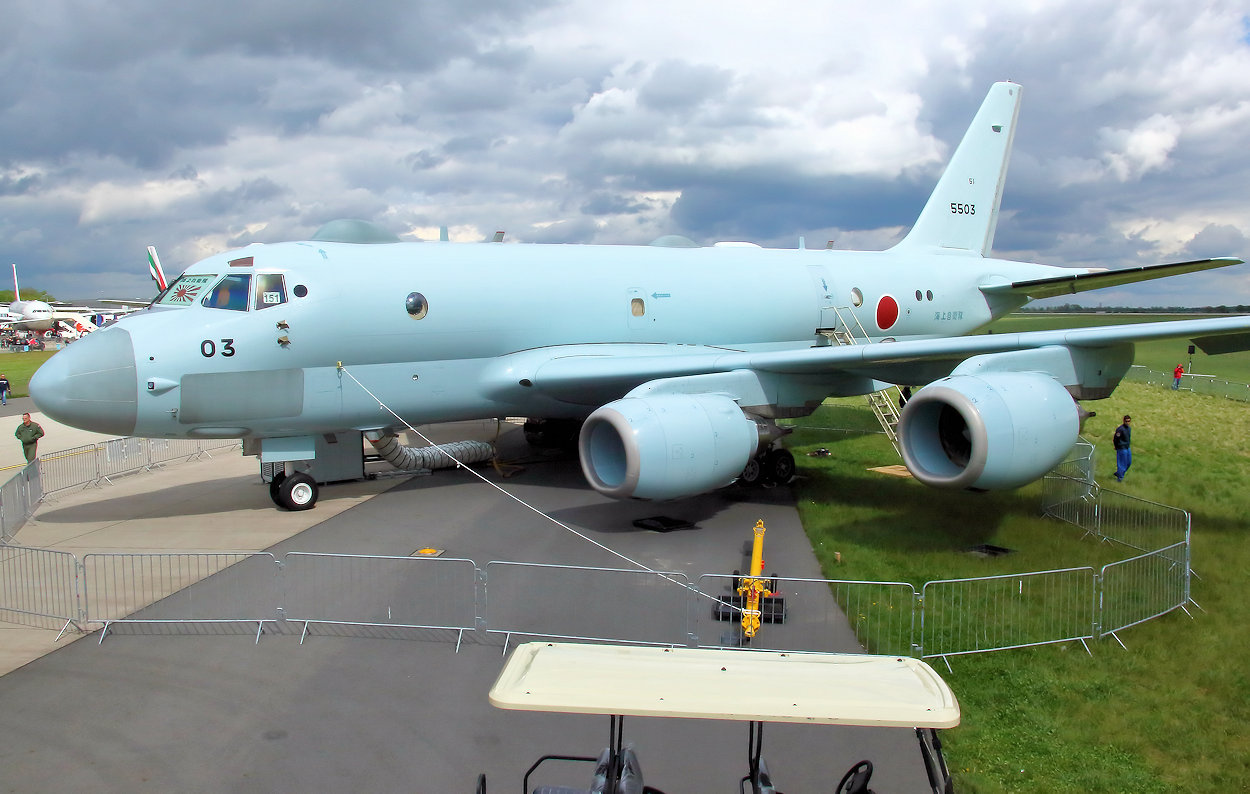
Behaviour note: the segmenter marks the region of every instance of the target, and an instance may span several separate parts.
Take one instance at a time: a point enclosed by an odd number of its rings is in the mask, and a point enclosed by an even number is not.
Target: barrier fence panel
[[[42,495],[42,484],[38,461],[26,465],[0,487],[0,542],[8,542],[32,515]]]
[[[457,630],[461,632],[476,629],[475,605],[477,588],[477,568],[472,560],[450,558],[349,555],[290,552],[283,558],[282,575],[284,596],[282,604],[285,619],[303,622],[305,636],[310,624],[340,624]]]
[[[204,452],[202,442],[188,439],[146,439],[146,458],[148,465],[158,465],[176,460],[191,459],[201,456]]]
[[[102,641],[109,624],[117,622],[153,623],[198,623],[257,622],[257,640],[265,622],[274,622],[279,601],[278,566],[273,554],[263,552],[207,552],[144,554],[118,553],[87,554],[83,558],[84,621],[105,623]]]
[[[151,439],[126,437],[42,455],[39,460],[44,493],[53,493],[67,488],[89,486],[98,483],[107,478],[137,472],[161,463],[198,457],[213,451],[237,448],[241,443],[235,439],[202,440],[180,439]]]
[[[741,625],[742,613],[736,608],[723,606],[706,596],[732,598],[736,595],[737,575],[706,574],[697,579],[700,596],[692,594],[690,605],[692,631],[702,647],[732,647],[747,646],[757,649],[824,652],[845,652],[865,649],[874,653],[912,655],[912,635],[916,598],[915,588],[907,583],[876,582],[789,578],[770,579],[769,589],[777,594],[761,603],[761,624],[754,637],[745,639]]]
[[[1097,497],[1097,511],[1091,523],[1080,525],[1102,539],[1112,540],[1142,552],[1157,550],[1181,542],[1187,542],[1189,536],[1190,516],[1187,511],[1137,498],[1123,493],[1107,490],[1099,490]]]
[[[99,481],[101,477],[97,462],[97,445],[84,445],[40,456],[38,460],[44,492],[51,493],[68,488],[79,486],[88,486]]]
[[[486,567],[486,620],[487,632],[567,639],[619,641],[631,643],[684,646],[688,644],[687,597],[690,586],[687,576],[679,573],[491,561]]]
[[[1042,485],[1043,495],[1042,512],[1045,516],[1070,523],[1079,527],[1089,529],[1097,524],[1097,501],[1099,493],[1098,486],[1082,478],[1055,473],[1044,476]]]
[[[924,585],[921,637],[922,658],[972,653],[1093,638],[1095,630],[1095,571],[1088,567],[957,580],[930,581]]]
[[[54,628],[62,631],[79,618],[77,591],[78,561],[72,553],[16,546],[0,546],[0,620],[42,628]]]
[[[1195,373],[1185,373],[1179,389],[1239,401],[1250,401],[1250,384],[1230,381],[1214,376]],[[1127,379],[1170,388],[1173,382],[1172,372],[1167,373],[1151,370],[1141,365],[1133,365],[1127,375]]]
[[[1101,634],[1110,634],[1151,619],[1183,606],[1189,601],[1189,543],[1179,543],[1172,546],[1103,566],[1101,580]]]
[[[135,472],[148,467],[148,459],[146,439],[129,437],[108,440],[97,445],[97,451],[100,476],[107,478]]]

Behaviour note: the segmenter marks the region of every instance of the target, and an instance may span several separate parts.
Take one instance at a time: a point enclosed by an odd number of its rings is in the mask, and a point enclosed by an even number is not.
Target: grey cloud
[[[247,181],[232,189],[215,191],[206,197],[203,203],[205,209],[210,212],[217,213],[236,211],[244,207],[264,203],[287,195],[290,191],[265,176],[257,179]]]
[[[580,209],[583,214],[591,215],[628,214],[635,213],[646,208],[646,205],[621,195],[608,192],[597,192],[588,197],[586,201],[582,202]]]
[[[20,196],[38,190],[42,183],[41,178],[32,174],[15,178],[4,174],[0,179],[0,196]]]
[[[638,91],[639,102],[645,107],[662,112],[687,111],[723,94],[731,81],[731,73],[727,70],[704,65],[697,65],[677,60],[668,60],[658,65],[650,78]]]
[[[1250,256],[1250,245],[1245,234],[1234,227],[1227,225],[1209,224],[1196,234],[1184,249],[1185,254],[1196,259],[1203,258],[1233,255],[1245,257]]]
[[[447,161],[446,155],[437,154],[425,149],[410,154],[405,157],[405,163],[414,171],[426,170],[437,167]]]

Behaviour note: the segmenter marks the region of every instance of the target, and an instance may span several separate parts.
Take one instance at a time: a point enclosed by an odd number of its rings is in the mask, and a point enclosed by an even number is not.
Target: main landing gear
[[[738,482],[750,486],[765,484],[786,484],[792,479],[795,473],[795,461],[793,455],[787,450],[783,448],[776,448],[767,450],[757,455],[750,460],[739,477]]]
[[[315,480],[308,474],[301,472],[288,473],[280,472],[275,474],[269,486],[271,498],[276,505],[286,510],[295,511],[307,510],[314,507],[319,494],[319,489]]]

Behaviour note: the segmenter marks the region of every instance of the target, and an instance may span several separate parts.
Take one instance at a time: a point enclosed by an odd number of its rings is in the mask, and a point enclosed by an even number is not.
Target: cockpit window
[[[203,299],[202,303],[205,307],[224,309],[235,311],[246,311],[248,307],[251,281],[251,274],[226,275]]]
[[[213,283],[217,278],[217,274],[196,274],[192,275],[183,275],[172,284],[153,302],[158,305],[177,306],[190,306],[204,296],[207,286]]]
[[[257,284],[255,302],[255,308],[258,310],[280,305],[287,301],[283,276],[279,274],[272,274],[262,273],[256,275]]]

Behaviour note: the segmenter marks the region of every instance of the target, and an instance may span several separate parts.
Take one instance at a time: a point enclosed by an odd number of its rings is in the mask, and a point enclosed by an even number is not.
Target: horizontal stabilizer
[[[1186,262],[1145,266],[1111,270],[1080,270],[1068,275],[1014,282],[1007,284],[981,285],[980,290],[987,295],[1015,294],[1026,296],[1030,299],[1039,299],[1116,286],[1244,263],[1241,259],[1230,257],[1219,257]]]
[[[1195,344],[1207,355],[1213,355],[1250,350],[1250,333],[1215,336],[1195,336],[1190,340]]]

